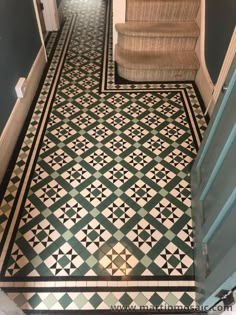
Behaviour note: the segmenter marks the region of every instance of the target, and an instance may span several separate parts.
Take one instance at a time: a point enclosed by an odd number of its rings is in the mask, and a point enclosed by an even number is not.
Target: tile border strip
[[[56,88],[58,84],[59,79],[62,68],[65,58],[67,49],[69,45],[71,37],[77,16],[75,14],[71,20],[69,29],[66,37],[67,39],[65,43],[57,65],[56,72],[54,76],[52,84],[50,84],[50,90],[43,110],[41,115],[39,125],[38,123],[37,133],[34,138],[31,149],[24,167],[23,173],[19,185],[13,206],[10,214],[8,220],[7,227],[4,232],[0,249],[0,262],[4,262],[6,255],[9,255],[9,250],[12,246],[13,233],[14,233],[13,228],[16,224],[19,216],[21,202],[26,198],[27,188],[29,186],[28,179],[31,173],[40,145],[39,145],[42,139],[42,135],[44,132],[45,127],[45,123],[50,113],[51,108]],[[5,273],[6,266],[3,264],[2,268],[1,273]],[[21,193],[23,190],[24,194]]]

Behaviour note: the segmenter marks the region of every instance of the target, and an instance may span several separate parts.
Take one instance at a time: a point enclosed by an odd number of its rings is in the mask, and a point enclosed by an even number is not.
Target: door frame
[[[219,302],[220,298],[215,296],[222,290],[231,290],[234,286],[236,282],[236,271],[225,268],[225,263],[227,266],[227,261],[235,261],[236,245],[233,246],[231,251],[227,253],[223,260],[221,260],[216,268],[218,277],[217,280],[219,286],[216,290],[212,292],[210,283],[214,275],[210,274],[209,275],[205,274],[205,270],[207,270],[207,247],[204,247],[204,240],[201,233],[202,229],[202,224],[204,219],[202,203],[197,195],[198,187],[201,181],[200,168],[203,160],[207,153],[216,129],[227,105],[227,102],[231,95],[232,91],[235,91],[236,69],[236,54],[235,54],[224,83],[227,87],[226,91],[221,91],[213,115],[197,156],[194,162],[191,173],[191,185],[193,194],[192,207],[192,212],[195,231],[194,239],[195,249],[195,257],[196,281],[197,284],[204,283],[205,288],[199,287],[197,289],[197,300],[200,305],[208,307],[209,305],[213,306]],[[235,199],[236,189],[234,189],[230,197],[222,209],[225,217]],[[203,298],[203,289],[207,292],[209,296],[205,301]],[[219,223],[219,216],[215,219],[214,223]],[[231,138],[227,140],[230,142]],[[206,282],[205,279],[209,279]]]
[[[46,61],[46,63],[48,59],[45,44],[43,31],[41,23],[39,10],[36,0],[33,0],[33,3],[36,17],[39,33],[40,38],[41,42],[43,48]]]

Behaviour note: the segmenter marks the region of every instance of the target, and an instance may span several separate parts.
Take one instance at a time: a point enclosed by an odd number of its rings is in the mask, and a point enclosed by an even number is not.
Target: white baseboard
[[[16,144],[17,140],[19,136],[30,108],[41,78],[46,63],[44,51],[43,47],[41,47],[36,58],[28,75],[27,80],[27,86],[26,90],[25,95],[22,99],[17,99],[13,109],[1,136],[0,141],[0,183],[1,183]]]
[[[201,95],[206,108],[207,108],[209,104],[212,100],[212,92],[213,94],[214,87],[211,80],[210,81],[207,74],[204,70],[204,67],[201,65],[196,76],[195,81]],[[210,113],[209,113],[210,115],[212,114]]]
[[[126,0],[113,0],[113,13],[112,11],[113,17],[113,60],[115,60],[115,47],[118,41],[118,34],[115,28],[115,25],[118,23],[125,23],[126,11]]]
[[[213,90],[214,90],[214,86],[209,74],[208,70],[206,66],[205,57],[205,0],[201,0],[200,5],[200,7],[196,21],[198,25],[200,30],[200,34],[195,50],[196,53],[200,62],[200,68],[197,73],[195,81],[203,100],[206,107],[208,106],[208,105],[211,101]]]

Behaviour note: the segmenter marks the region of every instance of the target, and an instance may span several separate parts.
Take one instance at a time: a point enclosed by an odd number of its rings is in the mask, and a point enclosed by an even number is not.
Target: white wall
[[[200,30],[200,34],[196,47],[195,51],[197,55],[200,62],[200,68],[196,76],[196,83],[197,85],[204,102],[206,107],[207,107],[211,100],[214,87],[208,71],[206,66],[205,57],[205,0],[201,0],[200,5],[200,7],[196,21]]]
[[[215,85],[213,84],[208,71],[205,60],[205,4],[206,0],[201,0],[201,7],[196,21],[201,31],[200,35],[195,51],[197,55],[200,62],[200,68],[197,74],[196,79],[196,83],[204,102],[210,116],[212,115],[213,111],[218,99],[228,73],[230,66],[232,63],[234,56],[236,52],[236,26],[233,34],[223,63],[222,68],[217,81]]]
[[[113,58],[114,56],[114,52],[115,46],[117,42],[118,38],[118,35],[115,29],[115,24],[118,23],[124,23],[125,21],[126,4],[126,0],[113,0]]]

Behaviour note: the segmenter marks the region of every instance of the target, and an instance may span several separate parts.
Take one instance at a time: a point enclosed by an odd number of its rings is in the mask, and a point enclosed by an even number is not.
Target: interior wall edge
[[[205,54],[205,0],[201,0],[200,5],[200,7],[196,21],[200,30],[200,35],[198,41],[196,45],[195,51],[197,55],[200,62],[200,67],[196,76],[195,80],[203,100],[206,108],[211,101],[212,95],[214,89],[214,85],[211,79],[206,65]]]
[[[46,62],[43,45],[41,47],[27,77],[27,86],[24,98],[18,98],[15,104],[8,120],[2,133],[0,140],[0,153],[1,151],[0,160],[0,166],[1,164],[0,173],[0,184],[2,181],[5,173],[6,173],[8,165],[15,147],[17,140],[19,136],[32,103],[34,97],[41,79],[42,75]]]

